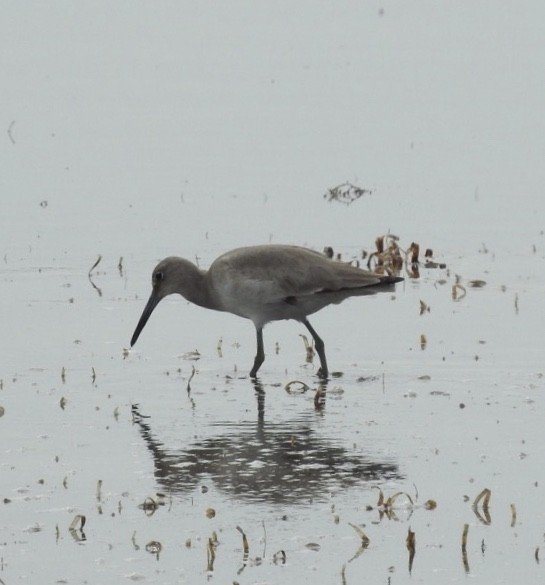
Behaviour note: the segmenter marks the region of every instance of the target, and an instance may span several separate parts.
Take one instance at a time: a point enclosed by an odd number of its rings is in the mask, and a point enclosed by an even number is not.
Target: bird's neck
[[[195,267],[195,270],[192,278],[184,282],[183,289],[179,292],[189,301],[204,308],[217,309],[216,305],[210,295],[209,289],[206,282],[206,272]]]

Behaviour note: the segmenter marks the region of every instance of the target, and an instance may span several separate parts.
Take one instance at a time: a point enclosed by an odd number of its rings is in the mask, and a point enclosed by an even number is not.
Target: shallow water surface
[[[82,582],[81,567],[98,581],[200,582],[210,578],[254,583],[299,582],[351,582],[370,572],[380,581],[409,579],[409,554],[404,543],[409,529],[416,533],[416,549],[411,578],[426,583],[439,573],[445,581],[462,582],[468,572],[488,583],[521,573],[537,580],[541,574],[543,461],[543,372],[539,366],[541,319],[537,312],[543,276],[526,277],[543,258],[531,253],[513,262],[510,282],[494,271],[496,260],[479,255],[446,261],[468,269],[489,266],[486,286],[470,288],[462,300],[452,300],[453,272],[423,269],[419,280],[407,279],[394,294],[347,301],[314,317],[315,325],[325,338],[334,376],[324,385],[313,375],[317,364],[308,364],[299,325],[276,322],[265,329],[268,354],[257,385],[246,375],[253,358],[254,328],[242,319],[205,311],[181,301],[168,302],[154,315],[135,350],[123,351],[146,298],[133,299],[127,290],[144,288],[141,282],[106,262],[95,278],[102,288],[102,297],[73,265],[47,271],[39,301],[33,285],[41,273],[22,258],[19,271],[3,274],[4,295],[16,298],[12,314],[20,323],[36,314],[33,339],[40,338],[42,349],[14,352],[11,343],[4,351],[14,356],[2,379],[3,483],[3,573],[31,583],[45,575],[46,582]],[[472,509],[473,500],[485,486],[492,492],[489,510]],[[469,524],[466,565],[460,549],[463,525]],[[83,530],[68,530],[77,513],[87,517]],[[419,299],[425,298],[431,311],[419,316]],[[400,492],[391,505],[378,503],[381,490],[386,499]],[[246,556],[239,527],[244,531],[250,548]],[[289,381],[302,380],[309,389],[296,385],[284,388]],[[364,548],[358,529],[370,539]],[[420,334],[426,334],[427,344],[421,347]]]

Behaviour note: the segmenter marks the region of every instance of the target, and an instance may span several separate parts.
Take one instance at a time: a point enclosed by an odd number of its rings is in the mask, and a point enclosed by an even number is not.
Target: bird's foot
[[[325,368],[320,367],[317,372],[317,376],[322,379],[325,380],[329,379],[328,378],[328,370]]]

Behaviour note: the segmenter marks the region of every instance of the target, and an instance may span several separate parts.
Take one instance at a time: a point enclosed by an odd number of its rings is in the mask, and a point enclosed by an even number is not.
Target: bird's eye
[[[155,281],[158,282],[162,281],[164,278],[164,273],[161,271],[159,271],[155,273]]]

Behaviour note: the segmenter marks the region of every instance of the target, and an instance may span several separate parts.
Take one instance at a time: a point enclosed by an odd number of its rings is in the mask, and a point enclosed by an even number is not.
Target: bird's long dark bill
[[[135,344],[140,334],[147,322],[153,311],[159,302],[161,298],[153,291],[145,307],[138,323],[134,332],[130,343],[131,347]]]

